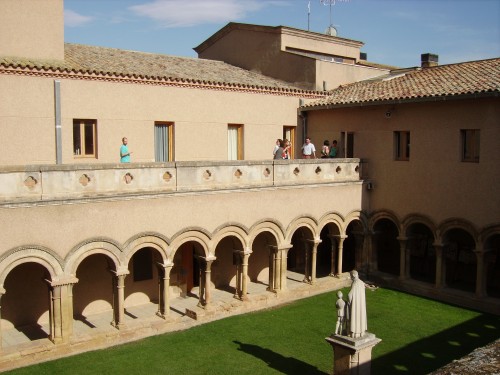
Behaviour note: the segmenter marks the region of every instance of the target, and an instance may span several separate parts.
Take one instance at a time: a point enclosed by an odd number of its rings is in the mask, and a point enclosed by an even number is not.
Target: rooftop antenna
[[[326,31],[326,34],[331,36],[335,36],[337,35],[337,31],[335,27],[332,22],[332,5],[335,5],[337,1],[338,2],[347,2],[350,0],[320,0],[320,3],[326,6],[328,5],[329,6],[329,10],[330,20],[329,26]]]

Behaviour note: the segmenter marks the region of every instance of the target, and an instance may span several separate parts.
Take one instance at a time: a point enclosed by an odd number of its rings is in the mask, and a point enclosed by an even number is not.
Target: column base
[[[334,362],[333,371],[334,375],[370,375],[371,371],[371,352],[373,347],[381,341],[372,333],[366,332],[364,335],[358,338],[354,338],[333,334],[324,339],[333,347]]]

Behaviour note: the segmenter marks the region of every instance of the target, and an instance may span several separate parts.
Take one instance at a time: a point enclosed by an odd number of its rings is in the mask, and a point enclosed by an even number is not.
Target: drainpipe
[[[55,115],[55,134],[56,140],[55,138],[56,150],[56,164],[62,164],[62,151],[61,128],[61,108],[60,85],[60,81],[54,79],[54,89],[55,109],[54,107]]]

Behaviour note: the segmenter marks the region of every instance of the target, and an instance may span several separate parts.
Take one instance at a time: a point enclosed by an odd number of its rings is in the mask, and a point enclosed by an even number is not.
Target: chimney
[[[425,54],[421,54],[421,67],[424,68],[432,67],[440,65],[438,63],[438,55],[436,54],[427,53]]]

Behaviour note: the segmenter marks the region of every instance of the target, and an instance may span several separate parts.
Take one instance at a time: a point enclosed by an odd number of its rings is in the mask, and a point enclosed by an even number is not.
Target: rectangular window
[[[285,139],[289,141],[291,145],[290,152],[289,150],[289,155],[290,159],[294,159],[295,157],[294,148],[295,150],[295,140],[296,142],[295,136],[296,132],[295,134],[296,127],[294,126],[283,126],[283,137],[284,141]]]
[[[174,146],[174,124],[170,122],[155,122],[154,131],[154,138],[155,160],[157,162],[164,162],[173,161],[174,159],[173,144]]]
[[[93,157],[97,158],[97,121],[88,119],[73,119],[73,150],[74,156],[79,157]]]
[[[153,263],[152,254],[151,248],[144,248],[137,251],[133,256],[133,280],[138,281],[149,280],[153,278],[153,271],[152,267]]]
[[[354,156],[354,133],[350,132],[341,132],[341,137],[340,142],[338,145],[339,149],[338,153],[338,157],[351,158],[355,157]]]
[[[480,130],[476,129],[466,129],[461,131],[461,143],[462,147],[461,156],[461,160],[464,162],[474,162],[479,163],[480,139]]]
[[[243,125],[229,124],[228,127],[228,160],[243,160]]]
[[[410,156],[410,132],[406,131],[395,131],[394,134],[394,156],[395,160],[400,161],[408,161]]]

